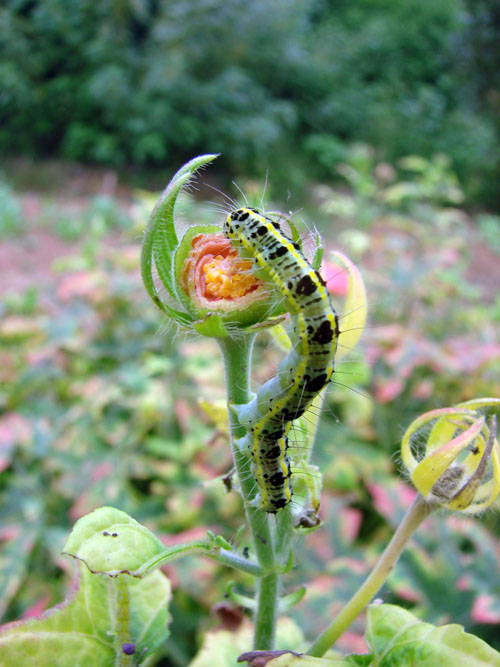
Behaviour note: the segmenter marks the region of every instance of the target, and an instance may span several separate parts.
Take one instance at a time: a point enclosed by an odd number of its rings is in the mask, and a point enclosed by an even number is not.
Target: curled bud
[[[406,431],[402,441],[401,451],[404,464],[417,490],[430,502],[454,510],[475,514],[487,508],[496,498],[500,492],[500,451],[497,436],[497,421],[495,416],[488,418],[484,413],[487,409],[500,407],[500,399],[484,398],[463,403],[454,407],[430,411],[417,418]]]

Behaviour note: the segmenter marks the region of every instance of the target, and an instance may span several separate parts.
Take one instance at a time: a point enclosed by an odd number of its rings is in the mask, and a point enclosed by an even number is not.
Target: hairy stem
[[[213,543],[209,540],[204,540],[197,540],[187,543],[182,543],[165,549],[163,553],[156,555],[147,561],[137,570],[131,573],[133,577],[141,577],[149,571],[175,559],[194,554],[199,554],[204,555],[230,567],[243,571],[256,577],[262,577],[265,573],[259,564],[251,560],[246,559],[233,552],[223,548],[214,547]]]
[[[257,607],[255,615],[254,648],[260,650],[268,650],[273,649],[278,603],[279,576],[276,572],[276,559],[273,536],[268,517],[266,513],[250,505],[256,493],[255,483],[250,474],[250,459],[247,453],[239,450],[236,440],[245,436],[245,430],[239,423],[235,414],[229,409],[229,418],[233,456],[244,501],[247,520],[252,536],[253,544],[259,565],[268,573],[259,579],[257,587]],[[243,404],[250,401],[250,377],[251,355],[255,334],[233,338],[225,337],[218,340],[222,352],[225,369],[228,404]]]
[[[308,654],[317,657],[323,656],[334,644],[343,633],[353,622],[382,586],[395,565],[408,541],[418,527],[437,506],[427,502],[422,496],[418,495],[413,502],[372,572],[359,589],[309,649]]]

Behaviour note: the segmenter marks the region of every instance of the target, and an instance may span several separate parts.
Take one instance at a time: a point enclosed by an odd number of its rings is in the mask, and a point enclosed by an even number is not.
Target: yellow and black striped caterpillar
[[[241,255],[253,259],[255,275],[271,282],[282,296],[293,323],[292,349],[279,365],[277,375],[263,385],[253,400],[246,404],[233,406],[241,424],[248,433],[238,443],[241,448],[248,448],[251,458],[251,471],[260,490],[255,501],[259,508],[269,513],[276,513],[291,501],[292,493],[290,462],[287,455],[288,433],[292,423],[302,415],[316,396],[328,383],[334,370],[334,358],[339,334],[338,319],[331,303],[325,282],[304,256],[299,246],[281,231],[279,223],[250,208],[241,208],[230,213],[224,225],[224,233],[238,249]]]

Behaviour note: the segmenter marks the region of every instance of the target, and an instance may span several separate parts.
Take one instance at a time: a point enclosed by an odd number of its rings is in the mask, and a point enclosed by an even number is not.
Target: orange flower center
[[[213,234],[198,234],[192,238],[192,248],[185,262],[182,275],[182,283],[186,293],[196,298],[202,307],[207,307],[226,310],[231,310],[249,305],[252,301],[262,298],[264,290],[263,283],[252,273],[252,261],[240,257],[237,250],[233,248],[230,241],[220,233]]]
[[[258,287],[259,282],[251,272],[252,264],[251,260],[244,260],[240,258],[235,250],[231,250],[225,257],[219,254],[215,256],[212,260],[203,265],[203,269],[205,285],[205,297],[209,299],[229,299],[240,298]]]

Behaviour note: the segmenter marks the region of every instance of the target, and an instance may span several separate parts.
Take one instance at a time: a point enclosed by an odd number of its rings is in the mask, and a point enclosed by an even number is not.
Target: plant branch
[[[166,548],[164,552],[157,555],[147,561],[137,570],[130,573],[135,577],[142,577],[152,569],[163,565],[167,562],[181,557],[195,554],[204,555],[225,565],[243,571],[256,577],[262,577],[265,573],[263,569],[258,563],[248,560],[229,550],[215,546],[212,540],[205,539],[191,542],[178,544],[171,547]]]
[[[410,538],[417,528],[431,513],[438,506],[427,501],[419,494],[413,502],[391,540],[371,573],[359,589],[309,649],[308,655],[319,657],[323,656],[334,644],[343,633],[353,622],[382,586],[391,572]]]

